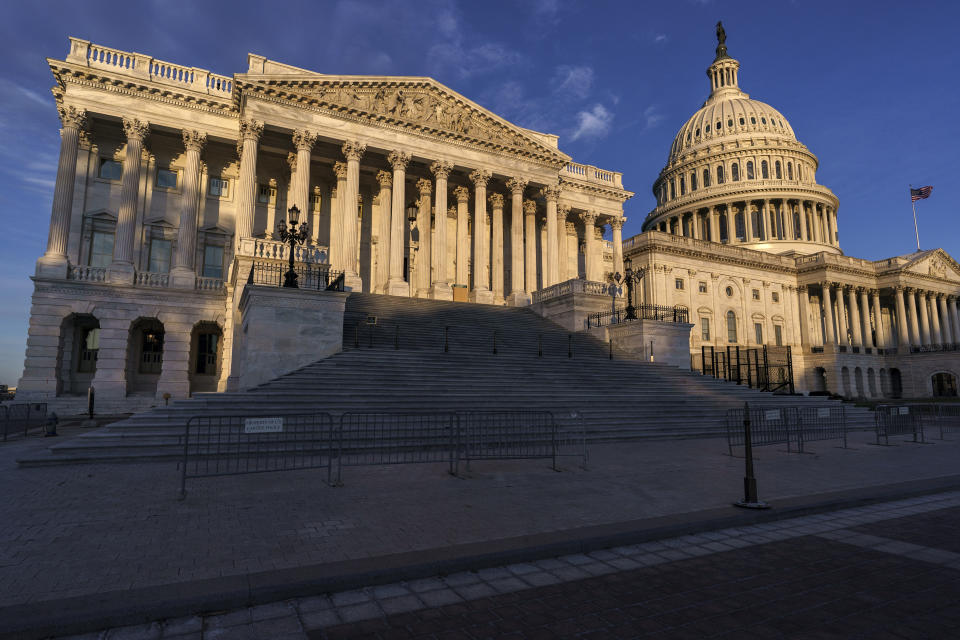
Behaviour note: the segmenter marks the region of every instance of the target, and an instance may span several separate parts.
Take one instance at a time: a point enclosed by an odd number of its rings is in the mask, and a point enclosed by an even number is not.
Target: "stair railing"
[[[573,356],[573,343],[572,345],[573,338],[573,334],[569,332],[568,337],[568,358],[572,358]]]
[[[492,352],[495,356],[497,353],[497,331],[498,330],[494,329],[493,334],[493,347]]]
[[[449,352],[449,326],[444,326],[444,344],[443,349],[444,353]]]

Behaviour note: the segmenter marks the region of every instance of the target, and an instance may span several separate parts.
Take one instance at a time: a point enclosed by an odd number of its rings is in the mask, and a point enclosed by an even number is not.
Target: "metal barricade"
[[[751,432],[751,446],[760,446],[786,443],[788,451],[791,451],[791,441],[795,439],[799,443],[799,438],[796,433],[798,421],[796,416],[798,409],[791,407],[773,409],[750,408]],[[733,456],[733,448],[745,445],[744,431],[743,426],[745,415],[744,409],[740,408],[727,410],[726,417],[726,430],[729,454]]]
[[[459,456],[466,461],[468,470],[471,460],[494,460],[551,458],[553,470],[557,470],[558,445],[557,424],[552,413],[547,411],[492,411],[488,412],[473,412],[461,414],[461,432]]]
[[[885,446],[889,446],[889,436],[907,435],[912,436],[912,442],[925,443],[922,417],[920,410],[916,410],[916,406],[900,405],[878,405],[875,411],[875,422],[876,444],[880,446],[883,437]]]
[[[2,405],[4,410],[3,421],[3,442],[7,441],[8,437],[20,435],[21,430],[23,437],[27,436],[30,430],[43,427],[47,419],[47,403],[18,403],[14,404]]]
[[[186,496],[186,478],[194,478],[328,467],[328,482],[331,462],[335,452],[333,421],[327,412],[297,415],[196,416],[189,420],[184,431],[181,467],[180,500]]]
[[[939,404],[936,405],[935,422],[939,429],[940,439],[945,440],[944,431],[948,429],[960,429],[960,404]]]
[[[833,407],[807,407],[798,409],[799,423],[797,433],[799,441],[798,446],[800,451],[805,452],[805,442],[829,440],[841,440],[844,448],[848,448],[846,412],[846,407],[841,406]]]

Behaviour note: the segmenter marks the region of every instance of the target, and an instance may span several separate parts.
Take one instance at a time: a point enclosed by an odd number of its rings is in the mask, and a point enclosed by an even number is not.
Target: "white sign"
[[[899,410],[899,414],[902,415],[908,415],[909,413],[909,407],[900,407]]]
[[[817,417],[820,418],[825,418],[830,416],[830,409],[828,408],[818,408],[817,411]]]
[[[275,433],[283,431],[283,417],[267,417],[263,418],[244,418],[244,433],[248,434],[253,433]]]
[[[781,417],[780,410],[767,410],[764,415],[766,420],[779,420]]]

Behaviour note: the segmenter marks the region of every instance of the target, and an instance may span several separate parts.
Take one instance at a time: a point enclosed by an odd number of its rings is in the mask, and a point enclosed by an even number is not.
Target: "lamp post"
[[[624,260],[625,273],[622,277],[618,272],[613,276],[618,285],[622,285],[627,289],[628,299],[628,303],[624,320],[637,320],[632,298],[633,284],[638,283],[643,279],[646,270],[642,267],[635,271],[632,268],[632,262],[630,258]]]
[[[308,228],[306,222],[298,222],[300,210],[295,204],[288,210],[289,222],[289,229],[284,219],[277,224],[278,235],[281,241],[290,245],[289,258],[288,257],[289,268],[284,277],[283,287],[288,288],[298,288],[297,279],[298,277],[294,269],[295,247],[299,244],[304,244],[308,235]]]

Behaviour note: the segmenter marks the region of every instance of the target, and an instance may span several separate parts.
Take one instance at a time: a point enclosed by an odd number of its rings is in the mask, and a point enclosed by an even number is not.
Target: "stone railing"
[[[789,200],[812,200],[818,197],[829,200],[836,197],[828,188],[815,184],[807,184],[797,181],[769,180],[751,180],[729,181],[722,184],[690,191],[659,205],[647,215],[647,219],[656,217],[667,211],[673,211],[689,203],[715,196],[729,197],[731,201],[770,200],[779,200],[785,197]],[[765,192],[772,191],[782,190],[782,195],[771,195]]]
[[[624,254],[633,249],[658,243],[667,243],[685,249],[701,252],[705,252],[739,260],[762,263],[766,265],[783,268],[794,268],[796,264],[796,258],[780,256],[756,250],[691,238],[658,231],[648,231],[622,241]]]
[[[195,290],[212,291],[221,291],[224,287],[224,280],[221,278],[208,277],[196,276]]]
[[[97,267],[77,265],[70,265],[67,275],[68,280],[88,282],[106,282],[107,267]]]
[[[622,188],[622,173],[600,169],[593,166],[570,162],[561,171],[561,176],[565,175],[593,182],[597,182],[618,188]]]
[[[275,260],[282,261],[288,259],[289,244],[278,241],[258,238],[241,238],[236,255],[258,258],[262,260]],[[326,264],[328,260],[328,251],[326,246],[318,245],[301,245],[296,247],[294,257],[295,261],[310,264]]]
[[[137,271],[134,277],[134,286],[154,288],[167,288],[169,285],[169,273],[147,272],[141,272]]]
[[[122,51],[91,43],[85,40],[70,38],[71,48],[66,61],[81,64],[89,67],[119,72],[161,84],[178,86],[193,91],[227,97],[232,96],[233,82],[231,77],[214,74],[204,69],[183,66],[159,60],[143,54]]]
[[[806,256],[795,257],[797,268],[812,265],[817,265],[843,267],[855,268],[873,273],[877,272],[877,264],[872,261],[848,256],[832,254],[820,253]]]
[[[609,295],[611,285],[606,283],[591,281],[580,279],[572,279],[532,292],[532,299],[533,303],[537,303],[575,293],[582,293],[596,295]]]

